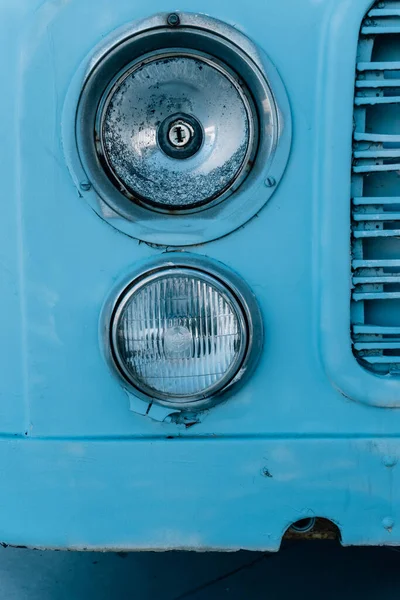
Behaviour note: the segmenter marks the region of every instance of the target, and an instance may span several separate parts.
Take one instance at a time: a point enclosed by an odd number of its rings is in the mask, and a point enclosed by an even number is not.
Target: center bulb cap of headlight
[[[202,127],[198,121],[191,115],[178,113],[168,117],[161,123],[158,129],[158,143],[162,151],[168,156],[172,158],[181,159],[189,158],[199,151],[202,145],[204,136]]]

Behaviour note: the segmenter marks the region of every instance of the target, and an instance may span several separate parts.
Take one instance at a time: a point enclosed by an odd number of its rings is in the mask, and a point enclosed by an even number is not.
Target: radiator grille
[[[364,19],[361,27],[358,50],[355,90],[352,183],[352,296],[351,309],[353,352],[359,361],[367,368],[379,374],[400,375],[400,0],[389,0],[375,3]]]

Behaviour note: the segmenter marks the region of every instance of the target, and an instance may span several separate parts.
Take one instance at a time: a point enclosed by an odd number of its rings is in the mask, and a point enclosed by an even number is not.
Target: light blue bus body
[[[111,549],[278,550],[285,531],[295,521],[319,516],[335,523],[345,545],[400,544],[400,382],[396,375],[382,375],[365,368],[353,354],[351,334],[351,178],[355,75],[361,23],[371,5],[370,0],[226,0],[182,0],[179,6],[123,0],[4,0],[0,7],[0,36],[2,84],[0,103],[1,160],[0,279],[0,542],[46,548]],[[203,13],[237,28],[265,51],[281,76],[290,104],[292,128],[290,154],[283,177],[270,199],[256,215],[226,236],[193,245],[182,233],[178,244],[144,243],[99,217],[86,195],[96,192],[79,188],[71,172],[69,150],[74,131],[77,92],[82,74],[92,55],[116,31],[153,14],[176,10],[189,13]],[[185,252],[220,262],[244,279],[255,295],[263,317],[264,341],[257,367],[244,384],[221,403],[202,412],[194,425],[139,413],[129,393],[107,363],[99,329],[103,307],[115,285],[141,265],[162,258],[165,252]]]

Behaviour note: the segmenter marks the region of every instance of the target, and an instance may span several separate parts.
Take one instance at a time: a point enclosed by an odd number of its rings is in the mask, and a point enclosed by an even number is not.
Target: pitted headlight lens
[[[226,388],[238,374],[248,352],[251,335],[249,329],[249,315],[241,301],[229,287],[215,276],[194,268],[172,268],[168,267],[148,273],[134,281],[119,297],[114,310],[111,326],[111,342],[114,361],[126,380],[140,392],[153,399],[176,404],[192,402],[208,398]]]
[[[256,149],[256,116],[250,95],[243,84],[222,65],[203,55],[173,52],[139,59],[122,73],[106,92],[100,104],[97,126],[99,141],[98,152],[109,176],[128,197],[161,210],[182,210],[193,209],[220,198],[233,184],[237,185],[248,174]]]

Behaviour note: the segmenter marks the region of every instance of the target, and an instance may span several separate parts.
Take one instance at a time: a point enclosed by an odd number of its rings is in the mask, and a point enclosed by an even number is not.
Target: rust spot
[[[311,540],[319,539],[334,540],[340,540],[340,530],[333,522],[325,518],[316,518],[315,524],[313,529],[307,532],[299,532],[295,531],[289,527],[285,533],[283,539],[286,540],[302,540],[306,539]]]

